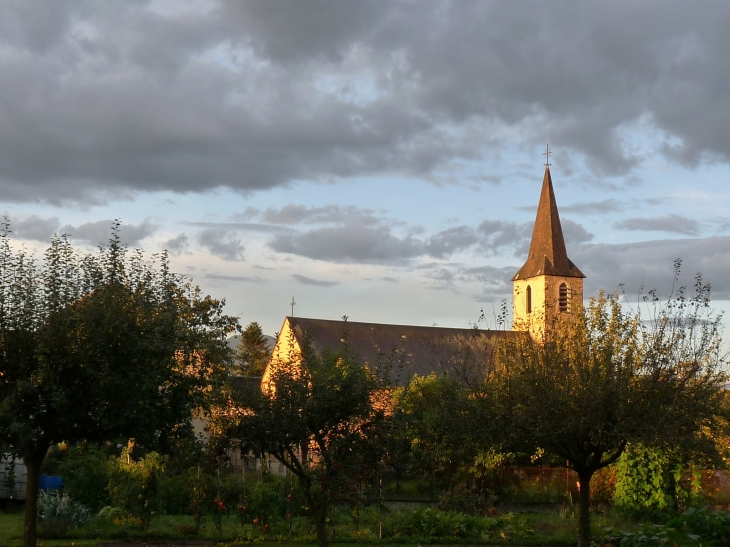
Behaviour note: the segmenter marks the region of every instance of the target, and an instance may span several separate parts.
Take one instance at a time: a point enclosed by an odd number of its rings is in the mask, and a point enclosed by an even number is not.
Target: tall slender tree
[[[237,358],[242,376],[258,377],[262,376],[267,365],[271,354],[271,350],[269,342],[264,334],[260,325],[256,322],[251,322],[244,330],[240,337],[239,343],[237,347]]]
[[[183,278],[170,272],[165,253],[155,262],[145,261],[140,252],[130,253],[119,241],[119,223],[113,225],[111,241],[94,255],[76,253],[65,236],[54,237],[42,261],[10,246],[7,219],[0,230],[0,442],[23,459],[28,471],[24,534],[24,547],[36,546],[36,519],[39,472],[48,448],[57,442],[97,441],[121,437],[134,437],[138,444],[157,447],[190,427],[192,408],[204,405],[210,386],[223,377],[232,357],[225,340],[236,327],[236,320],[222,313],[223,302],[207,297]]]

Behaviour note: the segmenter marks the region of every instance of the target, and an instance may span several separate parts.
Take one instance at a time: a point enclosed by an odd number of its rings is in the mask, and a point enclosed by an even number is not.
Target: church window
[[[532,293],[531,288],[528,284],[526,291],[526,313],[529,313],[528,314],[532,312]]]
[[[568,286],[566,283],[562,283],[559,288],[559,297],[558,301],[559,305],[559,311],[565,313],[569,312],[569,303],[570,291]]]

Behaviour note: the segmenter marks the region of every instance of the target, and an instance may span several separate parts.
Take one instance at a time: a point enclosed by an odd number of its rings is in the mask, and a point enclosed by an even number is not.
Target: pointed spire
[[[548,275],[585,278],[585,276],[568,258],[551,178],[549,162],[546,161],[545,172],[528,258],[526,262],[511,280],[524,279],[540,275]],[[549,149],[546,149],[546,154],[549,159]]]

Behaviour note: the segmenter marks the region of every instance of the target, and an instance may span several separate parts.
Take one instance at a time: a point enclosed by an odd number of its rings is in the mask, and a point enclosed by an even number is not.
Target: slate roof
[[[542,189],[539,202],[527,261],[513,277],[513,281],[530,278],[540,275],[549,275],[569,277],[585,278],[584,274],[568,258],[551,178],[549,166],[546,166]]]
[[[472,380],[482,376],[491,362],[491,356],[496,342],[506,337],[519,336],[524,334],[511,331],[466,329],[352,322],[293,317],[286,317],[299,343],[308,334],[313,349],[320,355],[328,350],[333,351],[341,350],[345,339],[349,350],[364,366],[385,369],[395,385],[405,385],[415,374],[426,376],[432,372],[442,375],[453,375],[465,380]]]

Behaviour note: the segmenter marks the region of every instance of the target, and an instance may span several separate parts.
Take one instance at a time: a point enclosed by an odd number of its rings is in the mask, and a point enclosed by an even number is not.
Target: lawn
[[[309,533],[307,523],[302,519],[292,523],[293,536],[288,525],[281,523],[265,533],[258,527],[248,524],[243,525],[232,516],[223,517],[220,532],[208,521],[197,536],[184,532],[192,526],[192,518],[188,516],[157,516],[147,531],[134,526],[96,519],[79,530],[70,530],[64,539],[39,538],[39,547],[59,547],[63,546],[84,547],[138,545],[163,547],[228,544],[243,544],[314,545],[314,537]],[[356,532],[344,511],[334,524],[335,540],[330,544],[334,547],[339,545],[352,547],[360,545],[398,546],[409,545],[506,545],[518,547],[570,547],[576,544],[576,519],[573,513],[564,511],[503,514],[495,520],[495,525],[488,534],[481,534],[478,538],[432,537],[392,537],[380,540],[372,530],[362,525]],[[602,538],[619,530],[642,533],[643,537],[634,539],[626,544],[651,547],[665,545],[688,547],[723,545],[693,538],[687,531],[623,520],[616,512],[597,513],[593,517],[594,538]],[[22,546],[23,512],[0,512],[0,547],[18,547]]]

